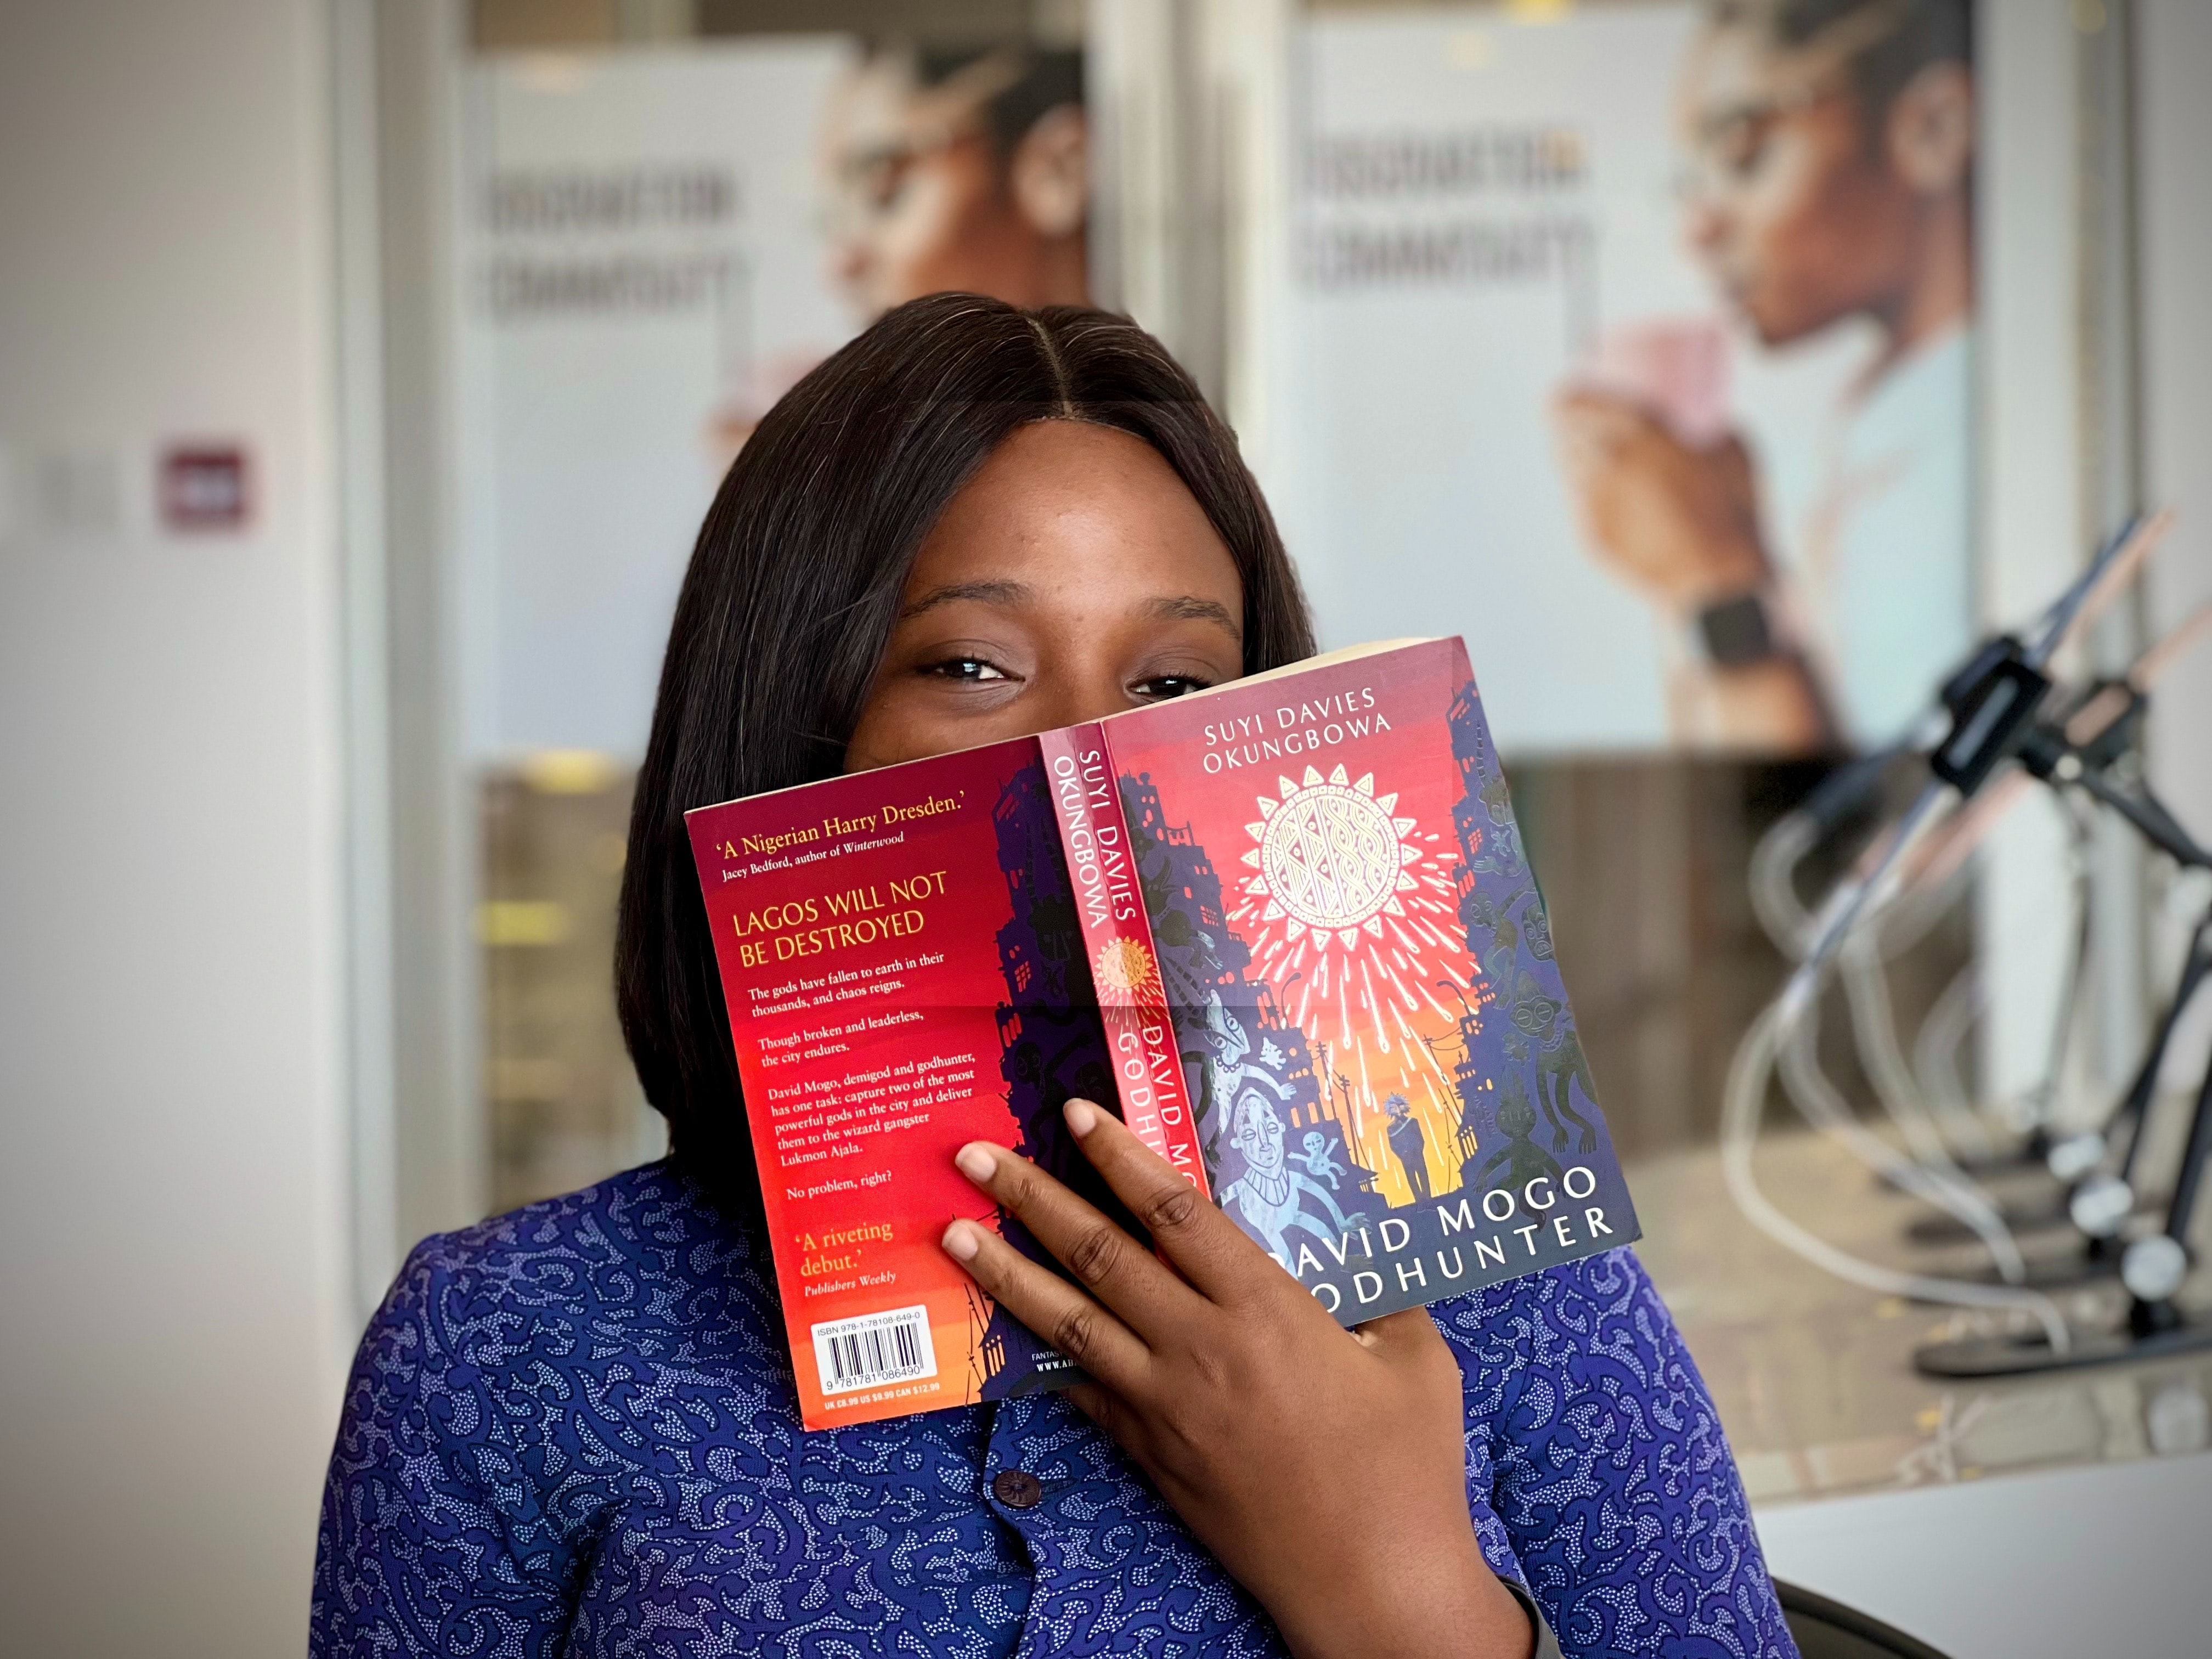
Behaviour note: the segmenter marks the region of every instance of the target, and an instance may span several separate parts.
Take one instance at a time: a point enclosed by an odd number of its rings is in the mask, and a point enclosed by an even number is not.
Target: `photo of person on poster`
[[[862,54],[828,100],[820,141],[827,283],[846,303],[857,328],[911,299],[946,290],[977,293],[1024,307],[1089,303],[1087,232],[1091,201],[1090,147],[1080,52],[1024,46],[933,49],[880,42]],[[732,456],[765,410],[819,360],[819,352],[765,360],[716,419],[716,440]]]
[[[1022,48],[935,52],[900,46],[872,49],[833,101],[824,139],[832,198],[830,272],[862,325],[912,298],[943,291],[978,292],[1027,307],[1089,302],[1085,233],[1090,201],[1089,147],[1079,52]]]
[[[1896,736],[1971,640],[1972,196],[1975,118],[1969,0],[1714,0],[1683,64],[1678,88],[1683,234],[1692,254],[1763,349],[1778,353],[1852,324],[1870,325],[1875,346],[1834,412],[1821,490],[1786,562],[1762,525],[1759,461],[1717,407],[1725,343],[1717,335],[1620,340],[1554,405],[1565,470],[1584,538],[1601,566],[1649,601],[1674,639],[1667,696],[1671,737],[1688,747],[1788,754],[1879,744]]]

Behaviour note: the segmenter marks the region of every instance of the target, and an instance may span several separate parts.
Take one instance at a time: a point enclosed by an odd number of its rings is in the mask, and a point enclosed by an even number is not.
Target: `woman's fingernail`
[[[956,1220],[947,1227],[941,1242],[942,1247],[948,1255],[963,1262],[972,1261],[979,1252],[981,1241],[973,1225],[963,1220]]]
[[[995,1150],[982,1143],[972,1143],[961,1149],[955,1158],[956,1166],[971,1181],[980,1183],[989,1180],[996,1168]]]
[[[1089,1102],[1079,1099],[1070,1099],[1064,1109],[1065,1120],[1071,1132],[1079,1138],[1087,1135],[1096,1126],[1098,1120],[1098,1109]]]

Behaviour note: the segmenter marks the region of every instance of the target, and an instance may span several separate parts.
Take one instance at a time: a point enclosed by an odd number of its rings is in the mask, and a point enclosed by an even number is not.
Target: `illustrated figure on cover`
[[[1430,1198],[1425,1137],[1419,1120],[1412,1116],[1409,1103],[1402,1094],[1393,1092],[1382,1102],[1388,1119],[1387,1137],[1392,1152],[1403,1165],[1414,1202],[1425,1202]]]
[[[1508,1139],[1477,1168],[1472,1157],[1462,1172],[1462,1184],[1472,1189],[1495,1184],[1519,1188],[1540,1176],[1559,1179],[1562,1167],[1552,1153],[1535,1143],[1531,1135],[1538,1122],[1537,1115],[1517,1081],[1506,1079],[1496,1118],[1498,1128]],[[1502,1179],[1493,1180],[1493,1172],[1504,1166]]]
[[[1257,1090],[1248,1090],[1237,1098],[1231,1126],[1231,1145],[1245,1161],[1245,1171],[1221,1190],[1221,1206],[1278,1256],[1287,1260],[1292,1253],[1286,1234],[1293,1227],[1306,1231],[1324,1243],[1334,1243],[1349,1231],[1351,1224],[1328,1190],[1306,1174],[1291,1168],[1286,1161],[1284,1124],[1273,1103]],[[1330,1224],[1325,1227],[1306,1205],[1309,1198],[1318,1205]]]
[[[1203,1009],[1200,1040],[1205,1046],[1202,1062],[1206,1092],[1200,1112],[1203,1116],[1206,1107],[1237,1099],[1247,1087],[1255,1085],[1273,1091],[1279,1102],[1288,1097],[1288,1087],[1250,1060],[1253,1042],[1243,1023],[1229,1010],[1218,992],[1209,989]]]
[[[1578,1087],[1585,1099],[1595,1100],[1595,1088],[1580,1042],[1571,1024],[1563,1021],[1565,1001],[1548,996],[1530,975],[1519,975],[1511,1017],[1516,1030],[1528,1042],[1508,1039],[1508,1053],[1515,1059],[1526,1060],[1533,1049],[1537,1068],[1537,1103],[1552,1126],[1553,1143],[1564,1150],[1571,1139],[1577,1151],[1586,1155],[1596,1148],[1596,1132],[1590,1121],[1575,1108],[1573,1095]]]
[[[1303,1152],[1297,1155],[1308,1176],[1326,1182],[1332,1194],[1337,1190],[1340,1178],[1349,1171],[1338,1162],[1327,1139],[1318,1130],[1308,1130],[1303,1139]]]

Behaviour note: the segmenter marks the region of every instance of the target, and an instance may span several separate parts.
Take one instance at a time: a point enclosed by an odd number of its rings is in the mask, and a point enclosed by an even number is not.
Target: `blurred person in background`
[[[1678,100],[1687,162],[1683,186],[1686,238],[1731,307],[1766,349],[1790,347],[1861,318],[1873,324],[1876,344],[1836,414],[1824,485],[1792,570],[1783,569],[1761,529],[1758,465],[1736,433],[1688,434],[1655,397],[1585,383],[1565,392],[1557,409],[1567,475],[1589,541],[1606,566],[1650,599],[1675,641],[1668,696],[1674,736],[1693,747],[1796,753],[1894,738],[1971,642],[1971,359],[1974,106],[1969,0],[1717,0],[1686,63]]]
[[[863,324],[913,298],[943,291],[979,292],[1026,308],[1089,302],[1086,233],[1090,202],[1089,143],[1079,52],[1006,48],[979,53],[928,52],[902,46],[874,50],[833,103],[824,143],[832,193],[831,271]]]
[[[947,290],[982,294],[1023,307],[1088,304],[1089,135],[1080,52],[1012,46],[933,50],[901,43],[872,46],[832,98],[822,136],[829,276],[861,326],[914,298]],[[709,445],[726,465],[770,406],[820,359],[806,356],[768,361],[714,420]]]

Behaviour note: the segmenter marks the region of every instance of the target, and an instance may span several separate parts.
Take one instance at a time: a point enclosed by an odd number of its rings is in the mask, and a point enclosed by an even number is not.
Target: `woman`
[[[1790,1654],[1728,1449],[1696,1370],[1636,1261],[1623,1251],[1346,1332],[1106,1113],[1073,1101],[1067,1123],[1102,1178],[1152,1230],[1180,1276],[1067,1189],[1000,1147],[969,1146],[959,1166],[1076,1271],[1079,1289],[963,1222],[944,1242],[988,1293],[1078,1357],[1097,1382],[1080,1389],[811,1435],[800,1431],[730,1043],[680,815],[689,806],[1088,719],[1297,659],[1313,647],[1295,576],[1232,439],[1155,343],[1125,320],[1067,307],[1029,313],[976,296],[937,295],[895,310],[803,381],[761,425],[710,508],[678,605],[634,812],[617,955],[623,1026],[646,1091],[672,1125],[672,1158],[418,1247],[370,1327],[352,1380],[325,1498],[313,1629],[318,1653],[1473,1654],[1583,1653]]]

